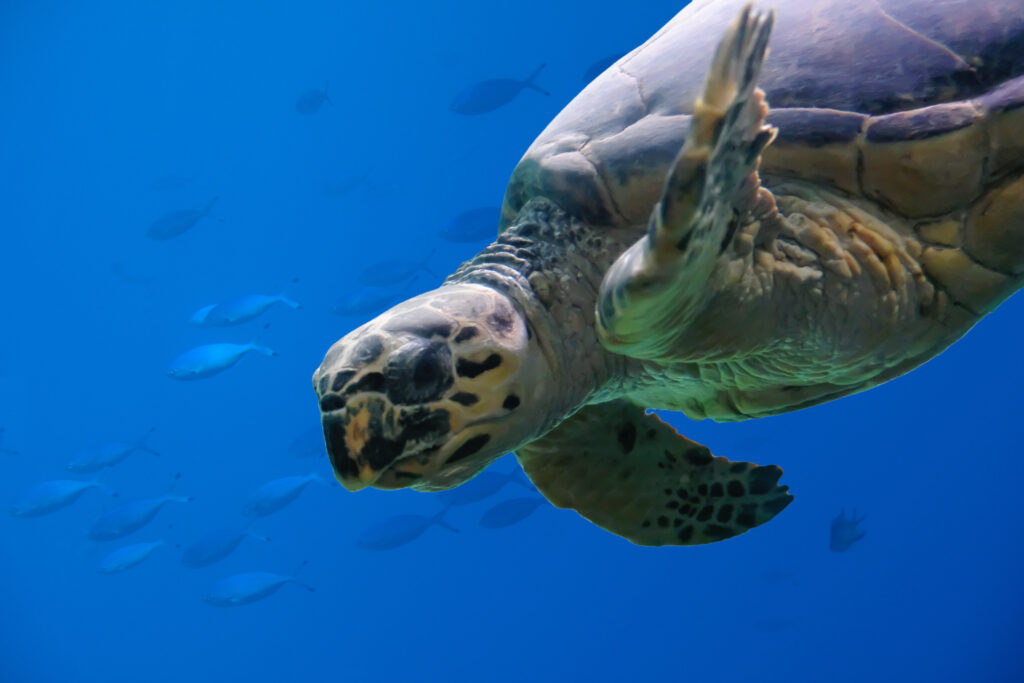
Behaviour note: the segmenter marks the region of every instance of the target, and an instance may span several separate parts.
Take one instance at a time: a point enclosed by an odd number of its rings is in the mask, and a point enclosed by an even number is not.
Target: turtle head
[[[465,482],[497,458],[534,437],[543,424],[544,389],[552,375],[518,308],[502,293],[481,285],[457,284],[445,286],[402,303],[335,342],[312,378],[318,396],[327,449],[338,480],[351,491],[370,486],[385,489],[408,487],[424,490],[444,490]]]

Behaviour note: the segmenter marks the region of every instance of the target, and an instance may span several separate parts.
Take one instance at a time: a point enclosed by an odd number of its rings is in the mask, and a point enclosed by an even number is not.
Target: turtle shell
[[[969,126],[985,107],[1024,108],[1024,4],[1019,0],[759,0],[776,10],[776,23],[759,83],[772,109],[768,121],[779,128],[779,137],[764,155],[763,172],[823,180],[852,194],[872,194],[856,177],[864,159],[846,158],[842,145],[858,138],[863,156],[863,145],[928,138]],[[718,41],[747,0],[697,0],[677,14],[666,26],[588,85],[546,128],[527,151],[510,180],[503,207],[502,227],[507,226],[530,198],[543,195],[595,226],[633,226],[645,224],[661,193],[667,169],[684,142],[694,105]],[[940,215],[966,202],[917,176],[905,181],[913,186],[878,189],[912,197],[907,202],[887,201],[888,207],[908,215]],[[963,158],[976,140],[963,136],[953,144],[938,140],[937,150],[948,150],[965,178],[946,176],[953,190],[987,163],[982,156]],[[1011,154],[1014,164],[1024,158],[1024,142],[1016,142]],[[836,146],[831,161],[818,152],[827,145]],[[876,185],[900,183],[881,176]],[[931,205],[940,194],[947,205]],[[928,164],[943,163],[933,155]],[[984,107],[970,103],[980,97]]]

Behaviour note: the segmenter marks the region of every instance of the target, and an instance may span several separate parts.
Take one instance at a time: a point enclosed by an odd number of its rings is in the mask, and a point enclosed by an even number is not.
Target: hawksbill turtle
[[[314,375],[326,444],[336,475],[346,488],[442,490],[463,483],[510,450],[544,497],[639,545],[692,545],[727,539],[770,520],[793,500],[777,466],[731,461],[680,435],[647,409],[679,410],[690,418],[728,421],[775,415],[853,394],[902,375],[942,351],[1021,286],[1024,273],[1024,9],[1019,0],[772,0],[773,12],[756,11],[739,0],[697,0],[582,91],[539,136],[518,164],[507,187],[497,239],[433,290],[398,305],[335,342]]]

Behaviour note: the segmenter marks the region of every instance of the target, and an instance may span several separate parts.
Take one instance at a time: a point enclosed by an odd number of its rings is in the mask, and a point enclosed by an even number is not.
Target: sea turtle
[[[639,545],[690,545],[727,539],[771,519],[792,500],[778,467],[730,461],[685,438],[644,408],[679,410],[692,419],[739,420],[783,413],[859,392],[901,375],[939,353],[1020,287],[1024,270],[1024,9],[1019,0],[770,0],[778,17],[740,5],[744,0],[697,0],[581,92],[535,141],[516,168],[507,189],[498,239],[451,275],[441,287],[400,304],[334,343],[314,376],[327,447],[338,478],[348,488],[440,490],[462,484],[510,449],[544,497]]]

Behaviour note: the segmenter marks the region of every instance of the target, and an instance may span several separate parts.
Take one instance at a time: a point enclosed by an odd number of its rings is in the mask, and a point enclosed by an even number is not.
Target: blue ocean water
[[[529,143],[580,89],[588,66],[640,44],[681,8],[679,2],[525,1],[514,4],[265,2],[84,3],[8,0],[0,8],[0,281],[4,305],[0,352],[0,508],[15,507],[39,481],[95,478],[99,485],[55,513],[37,517],[0,516],[0,682],[324,681],[1022,681],[1023,556],[1017,546],[1024,428],[1019,416],[1024,303],[1017,297],[1005,303],[948,351],[907,376],[860,395],[780,417],[738,424],[694,423],[675,415],[673,425],[719,454],[781,465],[797,500],[772,522],[727,542],[688,548],[638,548],[566,511],[542,504],[507,526],[494,523],[494,505],[530,494],[513,481],[483,500],[450,508],[443,520],[407,543],[383,550],[364,538],[396,515],[410,515],[391,541],[443,508],[438,496],[411,492],[346,491],[311,480],[281,510],[253,515],[252,493],[273,479],[310,474],[334,480],[317,442],[318,410],[309,379],[330,343],[389,304],[367,300],[364,270],[428,260],[400,296],[431,288],[483,244],[438,238],[461,212],[499,205],[509,174]],[[205,380],[175,381],[165,371],[181,353],[207,343],[246,344],[256,339],[278,355],[246,354],[235,366]],[[489,77],[524,79],[542,65],[537,85],[485,115],[461,116],[448,107],[465,87]],[[242,295],[284,293],[302,308],[280,305],[236,327],[191,324],[196,310]],[[89,540],[96,519],[138,499],[156,499],[153,519],[116,541]],[[299,577],[252,605],[212,606],[204,596],[273,579],[235,576],[252,571]],[[227,557],[202,568],[181,566],[184,549],[219,530],[250,532]],[[844,509],[864,517],[865,537],[844,553],[829,551],[830,523]],[[98,573],[107,555],[120,547],[165,541],[124,572]],[[96,473],[67,471],[76,456],[117,456],[149,431],[147,447]],[[146,237],[161,218],[184,231],[163,241]],[[333,309],[361,294],[365,313],[340,316]],[[516,463],[506,457],[492,469],[511,473]]]

